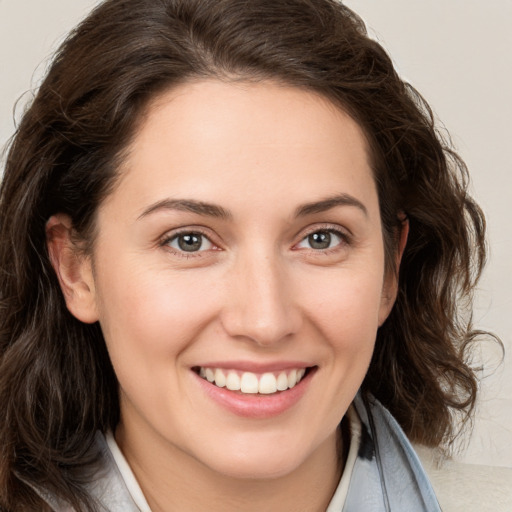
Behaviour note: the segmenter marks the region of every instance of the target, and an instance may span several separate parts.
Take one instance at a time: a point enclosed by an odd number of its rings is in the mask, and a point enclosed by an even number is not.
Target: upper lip
[[[295,369],[308,368],[314,366],[313,364],[302,361],[290,361],[258,362],[237,360],[239,361],[226,361],[206,362],[194,366],[194,368],[218,368],[226,370],[237,370],[243,372],[261,373],[282,371]]]

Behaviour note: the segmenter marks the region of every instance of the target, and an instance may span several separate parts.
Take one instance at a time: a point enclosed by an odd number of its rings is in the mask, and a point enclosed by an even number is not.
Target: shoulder
[[[417,444],[414,447],[431,482],[443,512],[512,512],[512,468],[467,464],[451,460],[438,461],[435,450]]]

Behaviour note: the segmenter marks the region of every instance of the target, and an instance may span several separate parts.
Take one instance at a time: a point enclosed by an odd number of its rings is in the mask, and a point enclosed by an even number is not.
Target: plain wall
[[[493,0],[485,3],[475,0],[346,0],[346,4],[361,15],[370,27],[370,34],[389,50],[401,74],[423,94],[451,134],[456,147],[468,165],[472,176],[472,190],[487,214],[490,246],[490,260],[478,290],[474,321],[476,327],[492,330],[500,336],[507,351],[503,364],[493,371],[502,355],[495,344],[484,343],[482,356],[485,363],[479,404],[472,438],[466,450],[458,457],[466,462],[512,467],[512,297],[512,237],[510,197],[512,190],[511,124],[512,114],[512,59],[510,55],[512,48],[512,2],[508,0]],[[29,90],[37,86],[50,56],[70,28],[96,4],[96,0],[0,0],[0,145],[4,145],[14,130],[13,106],[18,97],[17,118],[30,97]]]

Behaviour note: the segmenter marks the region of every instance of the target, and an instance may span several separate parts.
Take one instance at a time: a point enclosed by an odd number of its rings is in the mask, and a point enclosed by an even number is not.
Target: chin
[[[297,470],[304,462],[296,459],[290,460],[274,460],[270,459],[264,460],[241,460],[239,459],[235,461],[232,460],[225,464],[219,464],[215,467],[211,467],[214,471],[227,477],[235,479],[248,480],[266,480],[283,478]]]
[[[299,469],[307,461],[315,447],[308,447],[307,443],[289,442],[292,440],[262,439],[260,435],[255,438],[247,440],[243,443],[234,442],[221,451],[211,452],[203,457],[198,458],[212,470],[217,473],[231,478],[249,480],[275,479],[284,477]]]

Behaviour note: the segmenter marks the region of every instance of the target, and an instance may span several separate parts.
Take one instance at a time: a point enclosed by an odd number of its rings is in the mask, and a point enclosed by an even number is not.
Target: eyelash
[[[185,229],[165,236],[160,240],[159,245],[166,248],[174,255],[188,259],[196,257],[202,257],[204,252],[211,250],[220,250],[207,234],[199,229]],[[351,238],[346,232],[328,225],[324,226],[317,226],[302,236],[299,242],[292,247],[296,250],[302,250],[297,246],[307,240],[311,236],[318,233],[327,233],[335,236],[339,238],[340,242],[333,247],[329,247],[324,249],[315,249],[311,247],[303,249],[320,255],[330,254],[339,250],[341,246],[347,246],[351,245]],[[207,240],[213,247],[213,249],[200,250],[187,252],[187,251],[176,249],[169,245],[183,235],[195,235]]]

